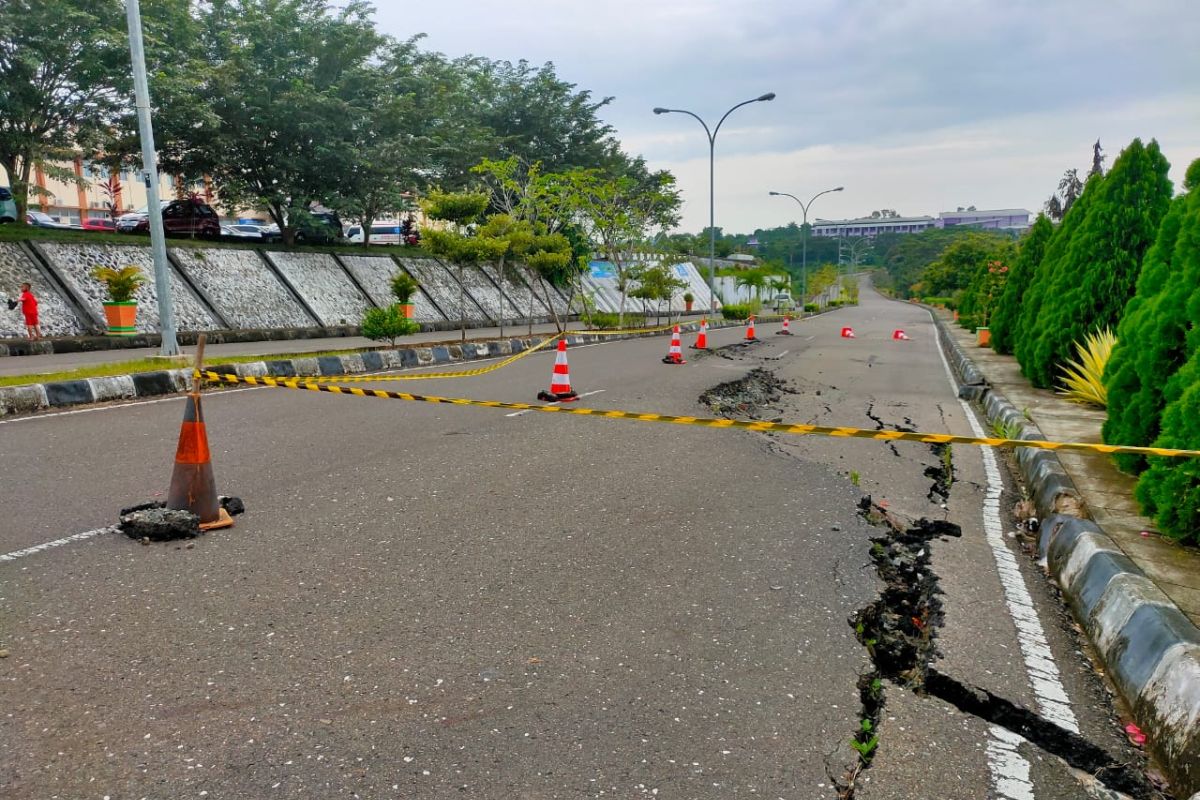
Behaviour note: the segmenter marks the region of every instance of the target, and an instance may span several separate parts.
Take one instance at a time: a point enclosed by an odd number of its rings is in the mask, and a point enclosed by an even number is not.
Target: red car
[[[197,199],[173,200],[162,207],[162,219],[165,232],[168,236],[180,236],[217,239],[221,234],[219,216],[211,206]],[[149,233],[148,217],[142,217],[134,224],[133,231],[139,233]]]
[[[86,231],[115,232],[116,226],[113,220],[106,218],[89,218],[82,220],[81,227]]]

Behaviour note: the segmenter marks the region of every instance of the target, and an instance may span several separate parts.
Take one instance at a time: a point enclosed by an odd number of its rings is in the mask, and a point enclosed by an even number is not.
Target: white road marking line
[[[599,389],[579,394],[577,398],[583,398],[598,394],[607,391],[604,389]],[[507,417],[517,417],[529,413],[530,409],[526,409],[504,415]]]
[[[0,562],[12,561],[19,558],[35,554],[49,549],[84,540],[103,534],[117,532],[118,528],[113,525],[76,534],[0,555]]]
[[[1066,729],[1078,733],[1078,724],[1063,686],[1043,629],[1015,557],[1004,541],[1000,505],[1003,484],[994,450],[981,448],[986,478],[983,520],[986,540],[992,552],[1026,666],[1029,681],[1041,712],[1048,719]],[[990,726],[991,738],[987,745],[987,758],[994,788],[1000,797],[1015,800],[1034,800],[1034,788],[1029,776],[1029,763],[1016,749],[1023,738],[997,726]],[[975,436],[984,437],[985,433],[968,401],[960,399],[960,403]],[[958,386],[941,345],[939,336],[935,335],[934,343],[953,391],[957,394]]]

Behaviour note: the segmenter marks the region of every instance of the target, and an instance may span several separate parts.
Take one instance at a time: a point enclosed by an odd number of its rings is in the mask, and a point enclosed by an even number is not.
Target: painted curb
[[[545,337],[531,337],[369,351],[333,356],[305,357],[207,365],[213,371],[237,374],[241,377],[290,377],[316,375],[332,377],[506,356],[523,352]],[[189,390],[192,370],[185,368],[70,381],[0,387],[0,418],[32,414],[46,410],[104,402],[168,395]],[[567,337],[570,345],[663,335],[668,332],[607,336],[580,334]],[[735,321],[711,322],[710,329],[740,327],[742,323]],[[680,322],[681,330],[696,330],[699,321]]]
[[[1015,456],[1022,476],[1033,495],[1041,523],[1038,551],[1043,565],[1057,581],[1071,609],[1088,634],[1109,675],[1149,738],[1149,744],[1166,768],[1176,796],[1200,800],[1200,631],[1094,521],[1060,513],[1065,499],[1080,496],[1056,455],[1051,451],[1018,449]],[[934,315],[939,341],[957,378],[961,381],[960,396],[980,404],[988,422],[1021,427],[1020,439],[1047,437],[987,383],[940,318]]]

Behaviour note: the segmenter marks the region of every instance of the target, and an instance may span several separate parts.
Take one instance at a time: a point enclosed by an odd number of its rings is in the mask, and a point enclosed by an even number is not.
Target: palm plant
[[[1104,371],[1116,343],[1116,338],[1111,329],[1106,327],[1087,336],[1084,341],[1074,343],[1078,360],[1069,360],[1066,366],[1061,367],[1063,388],[1058,393],[1071,401],[1089,404],[1103,408],[1107,408],[1107,388],[1103,382]]]

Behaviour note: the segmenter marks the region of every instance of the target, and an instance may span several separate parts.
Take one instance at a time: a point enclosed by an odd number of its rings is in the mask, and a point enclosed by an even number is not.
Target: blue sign
[[[591,277],[595,279],[611,279],[615,278],[615,269],[611,263],[603,261],[593,261],[589,263]]]
[[[684,264],[677,264],[674,267],[675,274],[680,278],[687,279],[691,276],[687,268]]]

